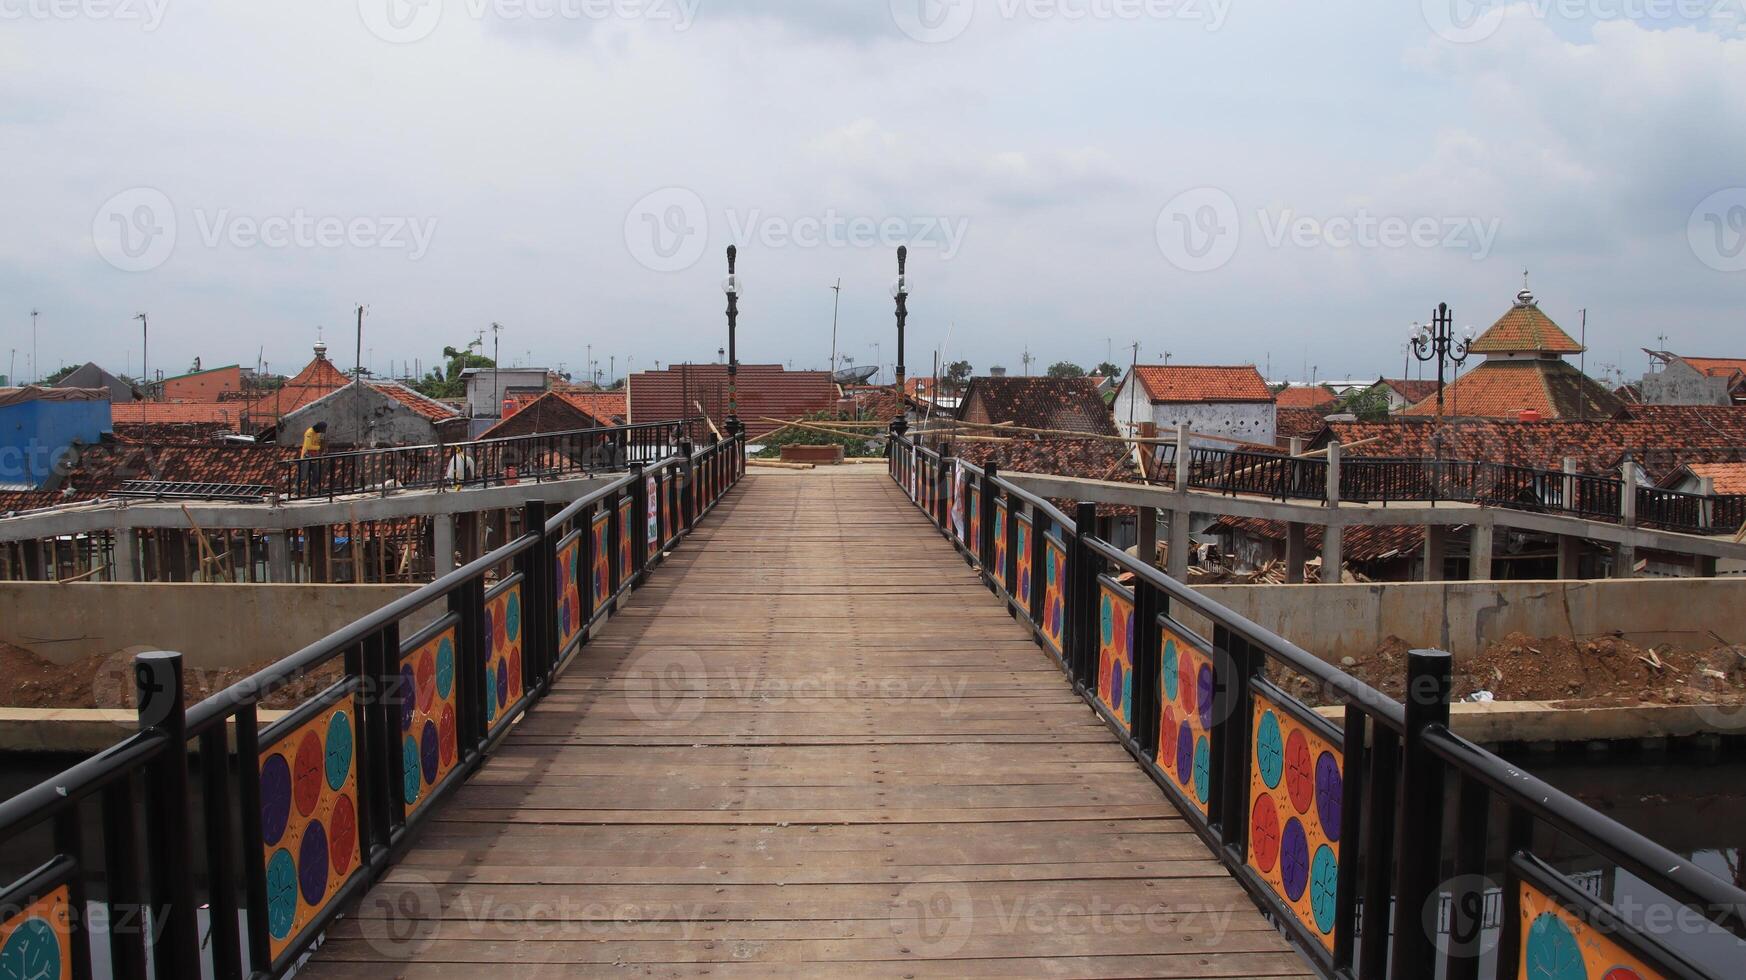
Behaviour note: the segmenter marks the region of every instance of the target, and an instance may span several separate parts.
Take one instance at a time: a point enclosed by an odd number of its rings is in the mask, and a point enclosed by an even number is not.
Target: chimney
[[[997,366],[989,368],[989,377],[1005,377],[1007,373],[1006,368]]]
[[[1542,420],[1542,415],[1538,410],[1532,409],[1522,409],[1519,413],[1519,421],[1526,422],[1537,422]]]

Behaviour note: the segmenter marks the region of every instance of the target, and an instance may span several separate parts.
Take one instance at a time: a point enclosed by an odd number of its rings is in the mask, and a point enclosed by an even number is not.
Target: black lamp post
[[[1411,335],[1411,343],[1414,356],[1422,362],[1437,361],[1437,419],[1443,417],[1446,368],[1451,363],[1458,367],[1468,359],[1473,331],[1468,327],[1463,338],[1457,342],[1453,332],[1451,312],[1447,303],[1439,303],[1430,325],[1413,323]]]
[[[891,287],[891,293],[894,299],[897,331],[897,349],[895,371],[897,398],[896,415],[892,422],[892,430],[901,436],[908,428],[905,410],[906,398],[905,385],[906,379],[904,345],[905,326],[908,314],[907,301],[909,295],[906,272],[908,246],[900,246],[897,250],[898,274]]]
[[[729,245],[726,251],[729,274],[723,282],[723,288],[727,297],[728,343],[727,353],[728,393],[729,411],[725,427],[731,437],[743,434],[744,427],[737,415],[737,361],[736,332],[738,312],[738,302],[742,289],[742,283],[736,272],[737,246]]]

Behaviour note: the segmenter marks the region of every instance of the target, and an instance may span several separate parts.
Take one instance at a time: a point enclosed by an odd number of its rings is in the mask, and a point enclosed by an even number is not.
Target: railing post
[[[168,739],[164,754],[151,764],[144,781],[149,888],[148,910],[152,927],[151,952],[156,977],[198,977],[201,970],[191,868],[189,827],[193,817],[189,791],[183,664],[181,653],[153,652],[138,655],[134,660],[138,730],[160,732]]]
[[[1213,711],[1214,725],[1210,738],[1211,756],[1219,760],[1217,791],[1209,794],[1208,821],[1219,829],[1221,843],[1229,856],[1240,863],[1246,859],[1251,757],[1252,681],[1262,670],[1262,659],[1246,641],[1225,627],[1215,624],[1213,637],[1215,678]]]
[[[645,573],[648,549],[646,516],[648,503],[646,493],[647,480],[644,463],[632,463],[630,469],[634,478],[631,489],[632,503],[632,569],[626,571],[640,587]]]
[[[994,529],[995,501],[999,493],[997,484],[998,466],[994,461],[989,461],[984,468],[984,472],[979,484],[979,508],[980,516],[979,539],[977,543],[978,561],[984,581],[992,587],[994,575],[991,565],[996,554]]]
[[[1097,569],[1099,562],[1087,541],[1096,534],[1096,508],[1094,503],[1079,502],[1075,511],[1075,547],[1069,554],[1068,580],[1069,586],[1066,602],[1065,638],[1076,685],[1094,689],[1096,685],[1094,634],[1097,615]]]
[[[1391,973],[1395,977],[1433,977],[1435,972],[1435,947],[1422,928],[1415,928],[1415,918],[1437,894],[1442,838],[1445,765],[1423,745],[1427,728],[1448,726],[1452,668],[1452,655],[1436,650],[1411,650],[1408,655],[1401,789],[1396,810],[1396,858],[1393,907],[1397,910]],[[1381,896],[1370,895],[1366,901],[1381,901]]]
[[[535,627],[527,632],[524,656],[537,673],[535,677],[526,678],[528,690],[542,696],[550,686],[552,668],[556,661],[555,638],[557,634],[555,603],[552,593],[556,557],[552,537],[546,531],[548,505],[544,500],[529,500],[523,506],[523,531],[537,533],[539,537],[535,546],[521,554],[518,562],[524,574],[523,593],[524,623]],[[587,528],[585,537],[592,537],[592,528]]]
[[[676,479],[679,510],[679,525],[688,532],[694,524],[695,516],[693,482],[694,477],[692,457],[693,447],[688,439],[680,442],[679,453],[683,461],[680,466],[679,473]]]
[[[1188,491],[1191,473],[1191,449],[1189,439],[1189,426],[1184,423],[1177,426],[1174,468],[1175,489],[1180,492]]]
[[[1132,652],[1134,676],[1134,715],[1131,720],[1132,732],[1146,759],[1155,759],[1159,748],[1159,730],[1161,710],[1160,680],[1162,631],[1157,619],[1168,611],[1168,598],[1144,576],[1134,576],[1134,644]],[[1100,620],[1094,628],[1101,630]],[[1100,610],[1102,605],[1098,604],[1093,608]]]

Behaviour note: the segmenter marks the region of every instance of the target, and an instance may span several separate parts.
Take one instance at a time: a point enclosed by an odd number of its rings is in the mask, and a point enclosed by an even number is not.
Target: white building
[[[1174,432],[1179,424],[1186,424],[1192,433],[1272,446],[1276,440],[1276,398],[1254,365],[1232,366],[1162,365],[1133,368],[1120,382],[1113,406],[1115,421],[1124,434],[1130,434],[1146,421],[1154,422],[1160,435]],[[1230,442],[1207,439],[1190,439],[1194,444],[1228,449]]]
[[[467,415],[472,418],[497,420],[503,418],[503,403],[513,393],[542,392],[550,388],[551,371],[543,367],[466,368],[462,373],[466,385]]]

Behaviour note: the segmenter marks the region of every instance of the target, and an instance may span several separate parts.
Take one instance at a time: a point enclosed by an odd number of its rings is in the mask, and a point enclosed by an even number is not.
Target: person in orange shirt
[[[312,492],[320,489],[319,463],[317,459],[323,452],[325,434],[328,426],[324,420],[309,427],[304,434],[299,459],[299,479],[303,492]]]

